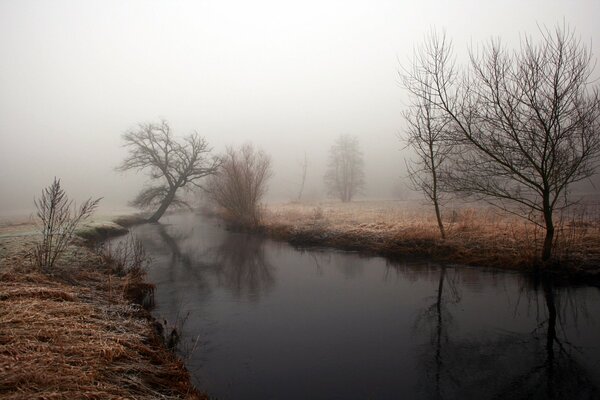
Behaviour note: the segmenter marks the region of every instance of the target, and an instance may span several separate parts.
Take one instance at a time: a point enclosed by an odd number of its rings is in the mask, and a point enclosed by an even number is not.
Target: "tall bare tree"
[[[206,187],[209,196],[214,202],[225,210],[231,222],[241,226],[255,226],[259,224],[261,215],[261,201],[266,193],[268,180],[272,174],[270,157],[264,152],[256,149],[250,144],[246,144],[238,148],[228,147],[225,154],[222,158],[222,164],[215,175],[210,178]]]
[[[157,208],[148,221],[156,222],[160,219],[170,205],[183,205],[187,204],[177,195],[179,189],[198,185],[199,180],[204,177],[215,173],[221,162],[219,158],[210,156],[211,149],[205,139],[196,133],[189,135],[181,140],[177,140],[174,136],[167,121],[163,120],[158,123],[140,123],[138,127],[123,134],[124,146],[129,150],[129,154],[117,169],[121,171],[136,170],[149,170],[150,178],[159,184],[143,189],[133,201],[132,204],[141,208]]]
[[[330,149],[329,164],[324,179],[329,194],[337,197],[343,202],[349,202],[364,186],[364,162],[362,153],[360,149],[358,140],[355,136],[344,134],[338,137]]]
[[[297,201],[300,202],[304,191],[305,184],[307,172],[308,162],[307,155],[305,151],[303,160],[300,164],[302,171],[302,173],[300,187],[297,198]]]
[[[478,51],[470,50],[469,69],[460,74],[453,61],[452,46],[444,35],[431,34],[415,54],[414,64],[406,80],[410,93],[415,97],[430,103],[432,108],[444,113],[451,120],[452,142],[457,151],[452,152],[457,155],[447,176],[454,190],[485,200],[494,205],[539,224],[546,231],[541,257],[544,262],[551,258],[555,235],[554,212],[572,204],[573,200],[568,191],[570,184],[590,177],[594,172],[600,152],[600,99],[598,85],[591,82],[592,60],[590,48],[582,44],[571,29],[559,25],[553,30],[541,29],[539,42],[528,37],[524,38],[519,49],[510,51],[503,47],[499,40],[492,41]]]
[[[407,168],[413,188],[422,192],[427,199],[433,204],[437,222],[441,237],[445,239],[446,235],[440,209],[443,195],[447,189],[442,178],[441,173],[449,157],[451,148],[448,142],[448,129],[450,120],[432,104],[432,95],[429,82],[425,81],[421,89],[425,97],[415,97],[410,109],[403,114],[407,123],[406,136],[402,137],[413,151],[417,158],[410,163],[407,163]]]

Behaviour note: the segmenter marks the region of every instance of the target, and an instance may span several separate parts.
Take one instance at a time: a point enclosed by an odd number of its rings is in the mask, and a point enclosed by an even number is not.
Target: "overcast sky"
[[[521,35],[537,33],[537,26],[567,22],[598,55],[600,0],[525,1],[214,1],[54,1],[0,0],[0,214],[31,209],[33,197],[57,175],[72,197],[104,196],[104,206],[123,206],[145,182],[142,175],[115,173],[114,168],[123,157],[120,134],[139,123],[167,119],[178,136],[197,130],[220,152],[226,145],[251,141],[272,155],[275,172],[270,197],[284,201],[294,197],[301,174],[299,163],[306,151],[309,163],[307,192],[315,196],[323,195],[322,180],[329,145],[341,133],[358,135],[365,156],[368,197],[388,198],[397,193],[401,176],[405,175],[403,145],[397,137],[403,128],[401,113],[407,101],[398,79],[399,62],[405,62],[430,28],[445,29],[460,54],[469,46],[496,36],[515,47]]]

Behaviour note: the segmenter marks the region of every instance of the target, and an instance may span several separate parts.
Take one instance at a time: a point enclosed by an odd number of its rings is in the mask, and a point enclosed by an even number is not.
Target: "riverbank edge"
[[[198,390],[193,384],[189,373],[182,359],[172,350],[168,348],[166,327],[151,314],[151,307],[144,306],[141,300],[148,291],[153,295],[154,284],[147,282],[145,277],[141,277],[138,281],[132,284],[122,292],[121,299],[133,308],[132,317],[145,321],[146,333],[130,332],[140,337],[140,346],[148,346],[152,349],[154,360],[140,360],[148,363],[147,371],[151,371],[155,368],[163,368],[164,374],[171,379],[159,379],[155,376],[140,377],[155,382],[160,381],[159,387],[153,389],[157,395],[163,390],[162,398],[200,399],[204,400],[210,397]],[[24,267],[20,272],[18,266],[14,268],[14,272],[26,274],[29,287],[35,284],[35,280],[29,276],[32,272],[40,276],[47,283],[62,285],[76,293],[76,286],[70,283],[71,278],[58,277],[69,270],[74,264],[84,264],[93,261],[85,258],[91,258],[91,249],[112,238],[123,235],[128,233],[131,226],[147,223],[146,219],[140,215],[128,215],[114,218],[109,221],[102,221],[92,224],[85,225],[76,231],[76,236],[81,238],[73,245],[83,251],[77,260],[70,259],[68,263],[60,274],[44,274],[30,267]],[[102,294],[109,298],[114,297],[117,277],[111,274],[111,265],[104,260],[103,265],[96,265],[94,269],[97,273],[103,274],[109,282]],[[74,393],[70,393],[63,397],[55,392],[52,398],[70,398]],[[33,393],[22,393],[23,397],[13,393],[13,398],[27,398]],[[0,274],[6,277],[7,273],[6,268],[0,268]],[[139,393],[131,393],[132,398],[146,398],[139,397]],[[44,293],[45,288],[41,284],[39,288],[40,293]],[[24,240],[26,236],[13,238],[17,240]],[[0,292],[2,292],[2,283],[7,283],[0,280]],[[19,368],[18,361],[11,368]],[[119,326],[120,329],[127,330],[126,326]],[[0,365],[0,370],[4,370],[5,366]],[[17,258],[11,257],[7,263]],[[113,278],[113,288],[110,282]],[[0,300],[5,300],[4,294]],[[11,390],[8,386],[4,390]],[[123,279],[130,280],[127,276]],[[10,363],[9,359],[4,360]]]
[[[449,238],[445,239],[404,237],[392,234],[366,235],[360,232],[331,230],[326,227],[301,226],[263,221],[258,226],[241,229],[254,233],[263,235],[269,238],[286,242],[297,248],[325,247],[348,251],[352,251],[368,256],[381,256],[393,262],[408,257],[421,258],[425,257],[436,262],[478,267],[482,266],[531,274],[551,276],[575,283],[589,283],[600,284],[600,264],[566,260],[544,264],[534,256],[524,257],[516,257],[508,251],[487,251],[476,241],[466,243],[459,239]],[[240,227],[229,224],[232,229],[240,229]],[[227,218],[219,217],[227,223]]]

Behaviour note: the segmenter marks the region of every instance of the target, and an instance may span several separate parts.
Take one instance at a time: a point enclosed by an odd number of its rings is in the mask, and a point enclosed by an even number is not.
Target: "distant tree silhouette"
[[[330,148],[329,163],[324,179],[327,190],[329,194],[338,198],[343,202],[349,202],[364,186],[364,162],[362,153],[360,149],[358,139],[354,136],[345,134],[339,136]]]

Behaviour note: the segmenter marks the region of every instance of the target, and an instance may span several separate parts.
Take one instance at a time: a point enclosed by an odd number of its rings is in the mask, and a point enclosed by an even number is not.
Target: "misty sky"
[[[122,206],[143,186],[145,176],[113,172],[124,155],[120,135],[138,123],[167,119],[179,137],[196,130],[219,152],[227,145],[251,141],[272,155],[275,174],[271,184],[270,198],[285,201],[295,197],[301,173],[299,163],[307,151],[309,164],[306,194],[319,198],[324,196],[322,181],[329,146],[340,133],[358,135],[365,157],[367,184],[366,197],[390,198],[403,190],[399,180],[405,175],[404,158],[408,155],[398,137],[404,127],[401,114],[407,100],[398,78],[400,62],[406,63],[425,33],[433,27],[446,30],[458,53],[465,53],[467,46],[498,36],[511,46],[517,46],[520,35],[537,33],[537,25],[553,26],[565,20],[598,55],[600,1],[400,1],[52,1],[0,0],[0,214],[31,210],[33,197],[56,176],[62,178],[65,189],[76,199],[104,196],[104,206]]]

